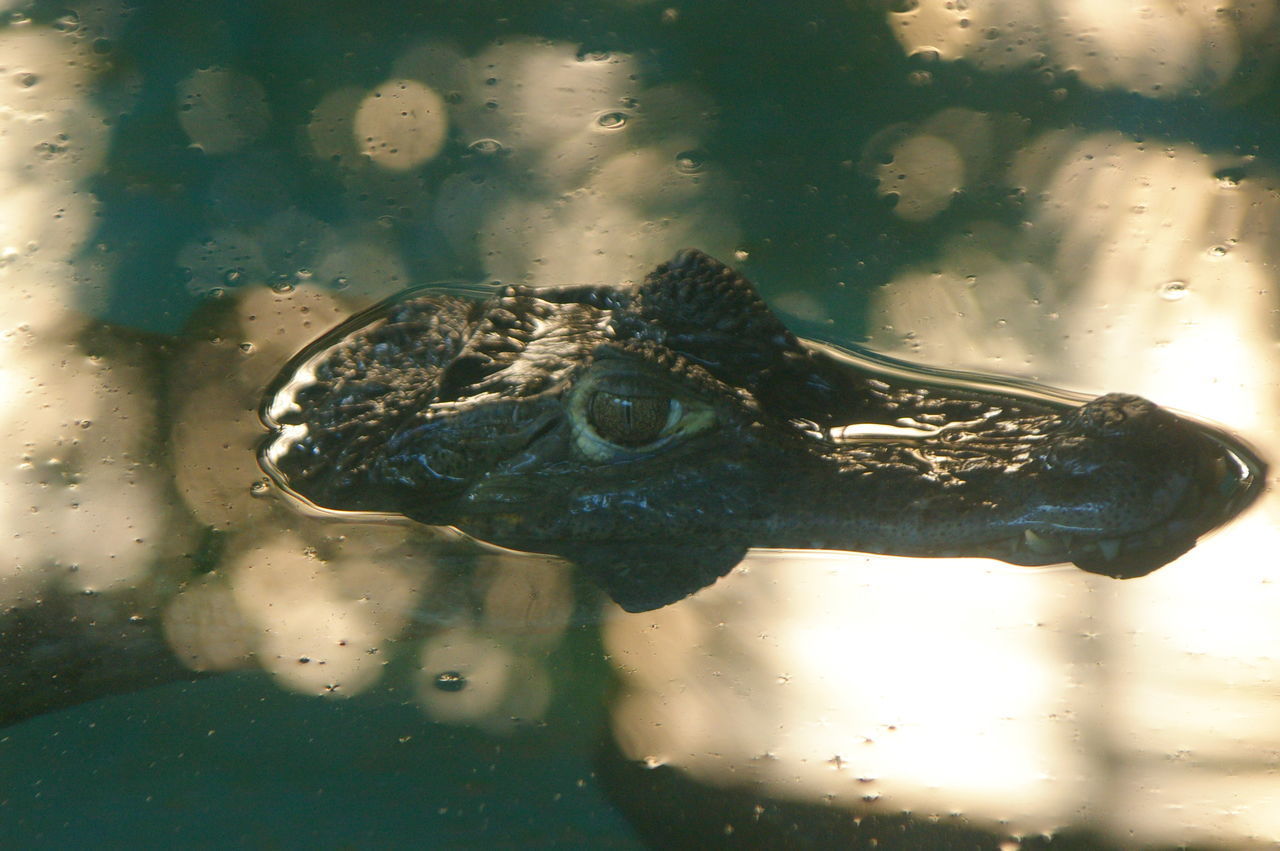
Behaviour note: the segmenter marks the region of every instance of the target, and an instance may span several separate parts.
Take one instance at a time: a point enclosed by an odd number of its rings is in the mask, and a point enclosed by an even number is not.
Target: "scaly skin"
[[[355,317],[304,351],[287,366],[264,400],[264,420],[273,431],[261,454],[263,466],[288,492],[324,509],[402,514],[428,524],[449,525],[502,546],[563,556],[585,567],[626,610],[647,610],[681,599],[731,570],[749,547],[830,548],[918,556],[984,556],[1027,565],[1073,562],[1085,570],[1122,578],[1145,575],[1191,548],[1200,536],[1238,513],[1260,492],[1264,464],[1230,437],[1134,396],[1111,394],[1081,404],[921,370],[891,368],[798,340],[774,316],[745,279],[703,253],[686,249],[635,286],[540,289],[511,286],[484,300],[412,293]]]

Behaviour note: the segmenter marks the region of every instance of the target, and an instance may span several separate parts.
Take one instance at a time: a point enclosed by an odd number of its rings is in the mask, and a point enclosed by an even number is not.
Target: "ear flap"
[[[435,397],[445,367],[456,357],[466,340],[473,307],[469,301],[448,295],[393,299],[357,315],[325,335],[290,361],[266,392],[261,417],[272,432],[259,452],[263,468],[286,490],[322,508],[339,510],[394,511],[371,469],[391,436],[414,412],[425,410]]]
[[[683,249],[648,275],[636,292],[632,308],[626,314],[642,323],[668,329],[678,335],[696,333],[749,339],[755,343],[783,347],[795,346],[796,340],[768,307],[748,280],[721,262],[696,249]]]
[[[817,359],[782,323],[743,276],[696,249],[685,249],[654,270],[637,290],[630,305],[615,312],[613,327],[618,339],[650,340],[700,365],[727,384],[749,391],[769,413],[781,420],[808,420],[823,426],[850,420],[866,407],[866,384],[862,377],[828,359]]]

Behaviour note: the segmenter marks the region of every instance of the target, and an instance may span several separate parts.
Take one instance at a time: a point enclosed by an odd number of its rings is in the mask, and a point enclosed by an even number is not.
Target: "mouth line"
[[[1056,528],[1049,524],[1023,528],[1020,534],[1003,538],[991,545],[997,558],[1011,563],[1032,566],[1071,562],[1085,571],[1121,578],[1127,578],[1145,575],[1175,559],[1193,547],[1200,536],[1217,527],[1224,517],[1233,515],[1247,507],[1261,492],[1261,474],[1223,444],[1224,453],[1203,466],[1180,501],[1164,519],[1137,531],[1108,535],[1101,531]],[[1233,461],[1236,470],[1227,467]]]
[[[1041,566],[1063,563],[1073,563],[1084,570],[1123,578],[1145,575],[1191,548],[1196,542],[1195,525],[1190,517],[1179,517],[1137,532],[1110,536],[1095,533],[1026,528],[1021,534],[1002,539],[991,545],[992,555],[1002,561],[1025,566]]]

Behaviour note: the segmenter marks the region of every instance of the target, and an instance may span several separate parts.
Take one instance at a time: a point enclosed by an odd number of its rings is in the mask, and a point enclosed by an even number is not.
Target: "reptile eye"
[[[657,368],[605,356],[573,387],[566,402],[573,446],[577,458],[593,464],[610,464],[644,459],[679,446],[687,440],[717,426],[716,410],[696,393],[697,387],[660,372]]]
[[[678,401],[666,397],[621,395],[602,390],[591,393],[587,411],[587,418],[592,428],[601,439],[622,447],[635,448],[652,443],[661,437],[668,428],[680,419],[681,407]]]

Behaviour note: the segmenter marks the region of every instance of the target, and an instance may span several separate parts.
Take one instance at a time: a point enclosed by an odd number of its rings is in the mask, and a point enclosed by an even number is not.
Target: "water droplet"
[[[482,156],[493,156],[504,152],[504,146],[497,140],[489,138],[484,138],[473,141],[469,146],[467,150],[472,153]]]
[[[653,755],[648,755],[643,758],[642,763],[646,769],[655,769],[665,764],[665,760],[660,757]]]
[[[270,484],[268,480],[264,479],[259,479],[250,485],[250,492],[251,496],[256,497],[266,496],[270,490]]]
[[[59,15],[52,23],[52,28],[58,31],[66,33],[75,31],[79,25],[79,16],[73,11],[68,10]]]
[[[1167,301],[1177,301],[1182,299],[1189,293],[1189,288],[1187,282],[1180,280],[1172,280],[1162,284],[1158,289],[1159,297]]]
[[[349,279],[345,276],[336,276],[331,283],[331,287],[336,290],[344,290],[348,288],[350,284]]]
[[[464,674],[457,671],[445,671],[436,675],[433,682],[434,687],[440,691],[452,693],[462,691],[467,685],[467,680]]]
[[[1213,174],[1221,188],[1237,188],[1245,178],[1245,168],[1241,166],[1239,167],[1228,167],[1220,169]]]
[[[222,278],[225,285],[233,287],[242,285],[245,280],[245,276],[242,270],[238,268],[230,268],[224,272]]]
[[[705,162],[705,156],[699,151],[693,150],[689,150],[678,153],[675,160],[675,166],[678,171],[684,174],[696,174],[703,170]]]
[[[1216,245],[1210,248],[1208,253],[1213,257],[1223,257],[1228,253],[1229,249],[1224,245]]]
[[[16,74],[15,79],[18,85],[24,88],[29,88],[33,87],[39,82],[39,78],[36,74],[28,72]]]
[[[239,344],[238,348],[242,353],[247,354],[251,354],[254,350],[254,343],[245,341]]]
[[[281,275],[274,278],[270,285],[271,289],[278,294],[285,294],[292,293],[295,288],[295,284],[290,276]]]
[[[597,124],[602,128],[612,130],[620,129],[625,126],[627,119],[627,114],[620,112],[611,112],[600,115],[597,119]]]

